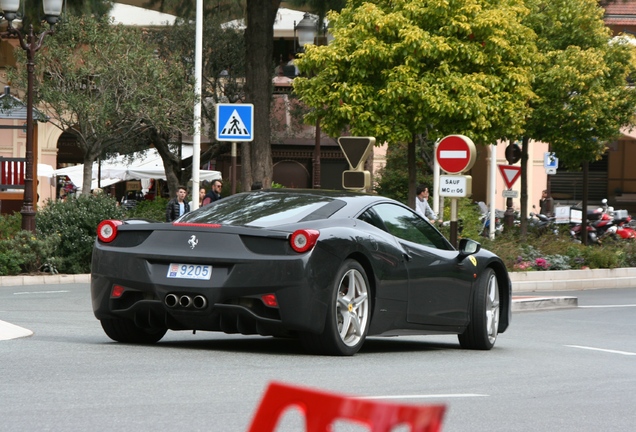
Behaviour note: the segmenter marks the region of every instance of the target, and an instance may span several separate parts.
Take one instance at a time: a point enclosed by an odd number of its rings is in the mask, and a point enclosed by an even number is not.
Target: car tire
[[[344,262],[336,274],[333,285],[327,311],[325,325],[322,334],[305,333],[301,336],[301,340],[306,349],[310,352],[323,355],[346,356],[351,356],[359,351],[365,340],[370,322],[371,306],[371,296],[370,287],[366,273],[362,267],[357,261],[350,259]]]
[[[500,313],[500,297],[497,279],[495,272],[488,267],[481,275],[476,284],[476,289],[473,298],[470,313],[470,323],[464,332],[458,336],[461,347],[465,349],[486,350],[490,350],[495,344],[498,332]]]
[[[166,334],[167,330],[162,328],[154,329],[146,329],[139,327],[131,320],[125,319],[114,318],[112,319],[104,319],[100,320],[103,329],[107,336],[108,336],[115,341],[125,343],[148,344],[152,344],[157,342]]]

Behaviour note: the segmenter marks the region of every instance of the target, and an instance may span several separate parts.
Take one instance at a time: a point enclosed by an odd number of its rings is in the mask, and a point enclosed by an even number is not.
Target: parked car
[[[488,350],[494,346],[498,334],[506,330],[511,320],[511,284],[503,261],[471,240],[461,239],[457,251],[434,226],[401,203],[381,196],[336,191],[277,189],[236,194],[186,214],[171,224],[136,220],[100,222],[93,252],[91,289],[93,309],[106,334],[115,341],[133,343],[155,343],[169,330],[199,330],[298,338],[310,352],[329,355],[352,355],[359,351],[368,335],[391,336],[403,334],[457,334],[463,348]]]

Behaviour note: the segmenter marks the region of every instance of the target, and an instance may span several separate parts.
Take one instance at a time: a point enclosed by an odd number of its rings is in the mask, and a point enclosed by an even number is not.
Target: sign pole
[[[458,244],[458,207],[457,198],[451,198],[451,210],[450,233],[450,241],[453,247],[457,248]]]
[[[514,224],[514,217],[513,200],[510,196],[506,200],[506,209],[504,215],[504,220],[506,229],[507,228],[512,228]]]
[[[237,144],[236,142],[232,142],[231,147],[231,167],[232,171],[231,186],[231,193],[233,196],[236,192],[236,180],[237,176],[236,172],[237,166]]]
[[[458,244],[458,203],[457,199],[460,197],[469,197],[472,193],[472,177],[467,175],[457,175],[471,169],[475,162],[476,158],[476,151],[475,146],[471,139],[462,135],[449,135],[440,140],[435,149],[436,161],[439,167],[449,175],[440,176],[439,192],[439,196],[451,198],[450,241],[453,247],[457,248]]]

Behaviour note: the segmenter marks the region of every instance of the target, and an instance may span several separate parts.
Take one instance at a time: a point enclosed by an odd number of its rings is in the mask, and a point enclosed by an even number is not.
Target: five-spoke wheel
[[[371,311],[371,298],[370,287],[366,273],[360,264],[356,260],[348,259],[342,265],[336,274],[331,294],[331,300],[328,306],[324,330],[321,334],[303,334],[301,339],[304,345],[309,351],[326,355],[352,355],[359,351],[367,335]]]
[[[478,280],[472,303],[470,310],[470,322],[464,333],[459,335],[459,341],[462,348],[488,350],[494,346],[498,332],[500,316],[500,296],[497,278],[493,270],[488,268],[482,274]]]

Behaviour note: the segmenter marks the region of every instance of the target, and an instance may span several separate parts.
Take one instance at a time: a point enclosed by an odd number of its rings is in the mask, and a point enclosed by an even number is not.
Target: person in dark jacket
[[[186,188],[182,186],[179,186],[177,192],[177,196],[169,201],[166,208],[166,221],[171,222],[177,219],[177,218],[190,211],[190,206],[185,200],[187,193]]]
[[[554,202],[553,198],[549,194],[547,189],[542,191],[542,196],[539,203],[540,205],[540,213],[550,217],[554,216]]]
[[[202,206],[205,206],[217,200],[221,199],[222,184],[221,180],[216,179],[211,182],[211,190],[205,196],[202,203]]]

